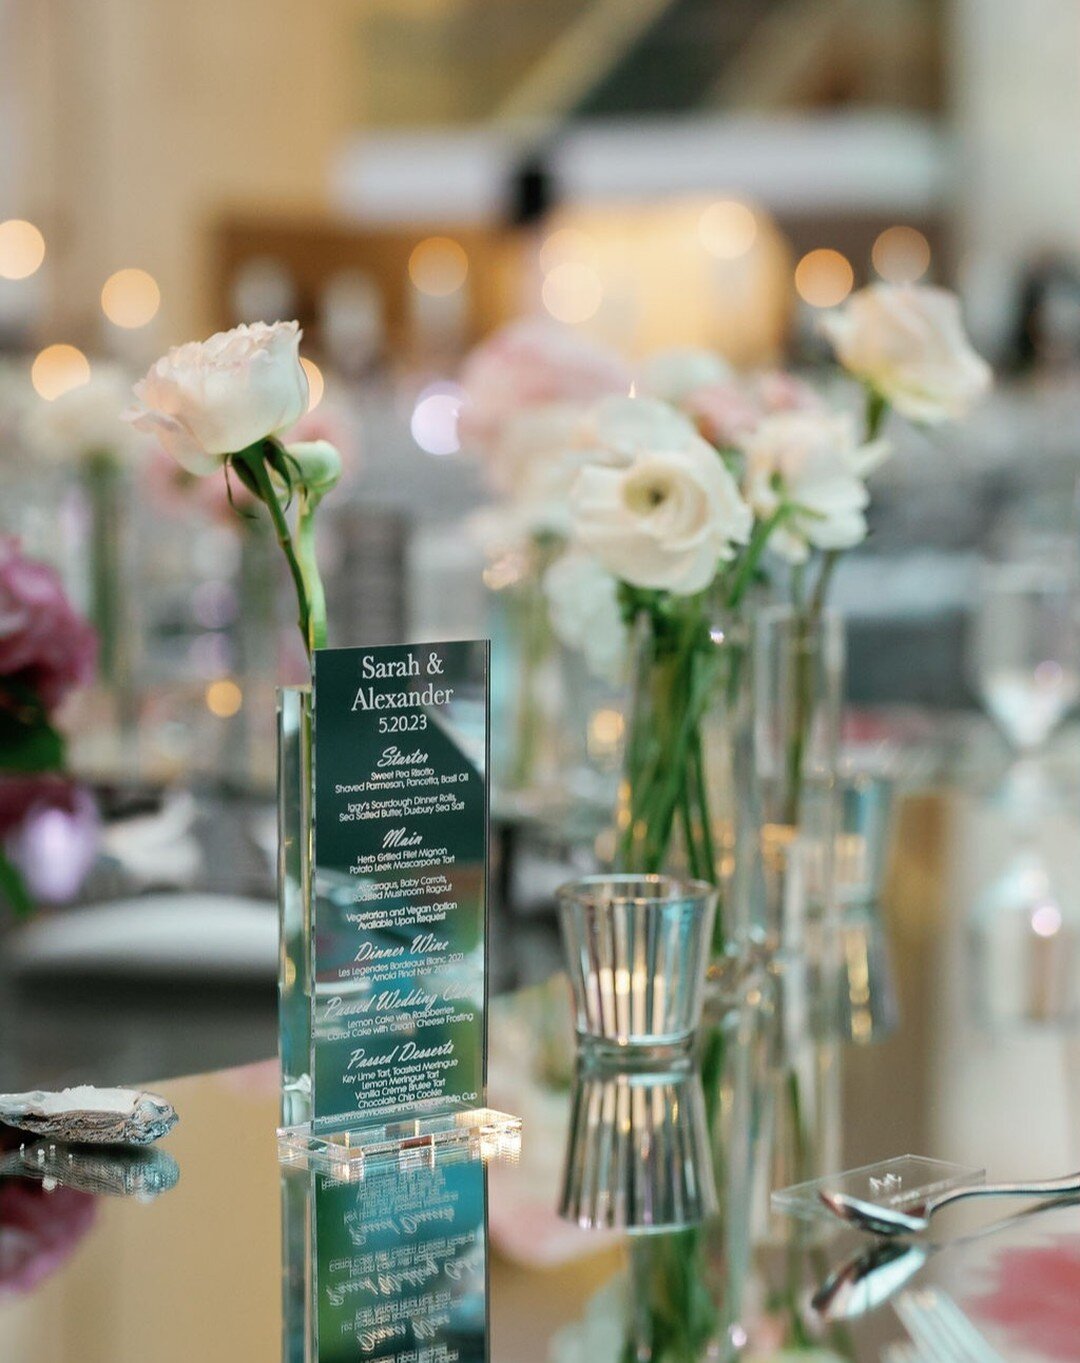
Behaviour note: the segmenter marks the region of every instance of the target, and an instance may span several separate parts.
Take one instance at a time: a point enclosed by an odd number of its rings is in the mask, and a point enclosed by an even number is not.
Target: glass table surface
[[[393,1359],[419,1363],[625,1363],[650,1357],[642,1341],[653,1339],[656,1359],[878,1360],[907,1335],[895,1303],[922,1311],[924,1331],[957,1306],[979,1335],[973,1359],[1068,1360],[1080,1357],[1080,1206],[1063,1204],[1031,1214],[1031,1202],[974,1201],[942,1212],[925,1243],[866,1260],[870,1243],[850,1230],[769,1216],[767,1194],[796,1169],[775,1112],[766,1124],[768,1078],[745,1066],[751,1098],[711,1078],[704,1089],[731,1099],[716,1206],[703,1226],[641,1234],[582,1228],[611,1212],[612,1198],[563,1194],[564,1170],[594,1159],[586,1187],[629,1186],[626,1164],[615,1172],[581,1142],[623,1126],[654,1141],[650,1157],[671,1190],[693,1152],[667,1137],[692,1105],[674,1092],[589,1108],[571,1082],[561,981],[497,1004],[492,1021],[490,1100],[523,1118],[521,1156],[373,1170],[353,1184],[330,1186],[301,1169],[282,1170],[276,1149],[277,1071],[272,1061],[152,1085],[175,1103],[182,1121],[159,1148],[176,1165],[177,1181],[149,1200],[115,1194],[126,1171],[78,1170],[43,1181],[19,1175],[10,1135],[0,1165],[0,1356],[8,1363],[139,1363]],[[1042,882],[1006,830],[1006,816],[995,803],[939,793],[903,802],[887,894],[889,963],[857,950],[847,964],[851,989],[894,987],[899,1024],[881,1007],[855,1011],[848,1041],[815,1046],[791,1068],[806,1082],[805,1127],[837,1171],[907,1152],[986,1169],[993,1180],[1058,1176],[1080,1165],[1080,1039],[1075,1026],[1076,916],[1067,895],[1080,855],[1070,820],[1043,821],[1038,840]],[[832,1276],[832,1297],[858,1315],[828,1324],[811,1308],[811,1297]],[[725,1075],[758,1045],[735,1026],[726,1033]],[[320,1348],[313,1347],[313,1267],[317,1264],[324,1296]],[[1026,866],[1030,893],[1016,909],[1008,887]],[[955,1348],[908,1357],[969,1357]],[[646,1217],[663,1221],[655,1198]]]

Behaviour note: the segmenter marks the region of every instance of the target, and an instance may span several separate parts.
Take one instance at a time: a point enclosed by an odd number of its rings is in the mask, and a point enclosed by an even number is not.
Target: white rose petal
[[[544,588],[555,633],[565,645],[582,653],[589,671],[601,679],[616,683],[623,674],[627,654],[627,633],[619,606],[617,581],[593,557],[572,549],[556,561],[545,575]]]
[[[191,343],[169,350],[134,388],[137,403],[123,415],[138,429],[154,436],[179,463],[196,475],[212,472],[231,454],[289,429],[306,413],[309,385],[299,358],[300,329],[296,322],[242,325],[227,333],[219,333],[202,343]]]
[[[805,562],[811,547],[826,551],[852,548],[866,537],[865,509],[870,499],[864,479],[886,456],[889,448],[881,440],[860,446],[856,440],[854,423],[850,415],[798,410],[765,417],[742,445],[746,458],[746,497],[758,517],[765,522],[786,502],[792,510],[770,536],[769,548],[792,562]]]
[[[923,286],[891,286],[880,284],[862,289],[853,295],[844,308],[823,317],[822,326],[844,367],[879,393],[901,414],[917,422],[934,424],[964,416],[974,402],[989,389],[993,377],[990,367],[972,348],[963,327],[958,298],[947,290]]]

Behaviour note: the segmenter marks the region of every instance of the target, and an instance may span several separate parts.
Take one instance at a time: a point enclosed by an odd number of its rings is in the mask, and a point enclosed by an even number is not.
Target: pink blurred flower
[[[193,509],[210,519],[235,528],[238,514],[258,514],[258,503],[236,475],[220,469],[204,476],[191,474],[158,444],[142,465],[148,494],[161,510],[174,514]],[[335,446],[342,458],[342,482],[356,472],[360,465],[356,434],[349,421],[336,405],[324,399],[314,411],[307,413],[289,430],[280,437],[283,444],[325,440]]]
[[[59,775],[0,777],[0,845],[21,874],[31,897],[41,903],[63,903],[74,899],[95,862],[100,848],[100,815],[91,791]]]
[[[628,393],[632,374],[619,354],[592,342],[568,328],[538,319],[525,319],[504,326],[474,349],[465,361],[460,378],[466,395],[459,416],[459,434],[463,446],[488,455],[497,445],[508,423],[526,409],[555,404],[588,403],[605,396]]]
[[[29,1293],[59,1268],[70,1256],[92,1225],[96,1215],[96,1201],[89,1193],[63,1187],[47,1191],[42,1184],[24,1177],[0,1181],[0,1295]]]
[[[791,373],[777,370],[761,372],[754,377],[752,384],[755,397],[764,412],[769,414],[785,411],[823,411],[826,405],[818,392],[806,381]]]
[[[6,677],[31,690],[47,712],[52,713],[71,690],[93,680],[97,654],[97,637],[91,625],[74,610],[54,569],[24,556],[15,538],[0,537],[0,694]]]
[[[718,382],[692,391],[680,401],[679,406],[695,424],[704,438],[720,448],[733,447],[756,426],[762,415],[761,408],[736,380]]]
[[[799,377],[782,371],[767,371],[749,376],[726,378],[694,389],[683,395],[676,405],[693,420],[704,437],[720,448],[734,447],[753,431],[763,417],[782,412],[825,411],[825,404],[815,389]]]

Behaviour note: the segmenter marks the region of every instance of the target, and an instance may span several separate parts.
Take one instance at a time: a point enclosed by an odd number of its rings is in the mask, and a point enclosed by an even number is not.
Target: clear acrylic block
[[[349,1181],[363,1177],[369,1166],[396,1163],[400,1169],[450,1158],[488,1159],[497,1157],[513,1160],[520,1150],[522,1122],[520,1118],[490,1108],[476,1108],[423,1117],[391,1120],[329,1133],[314,1133],[309,1123],[278,1130],[279,1159],[283,1164],[294,1165]]]
[[[771,1199],[773,1210],[802,1220],[835,1219],[819,1198],[819,1191],[840,1192],[877,1206],[904,1209],[918,1205],[927,1199],[964,1184],[984,1181],[985,1169],[968,1167],[936,1159],[908,1154],[791,1186],[772,1192]]]

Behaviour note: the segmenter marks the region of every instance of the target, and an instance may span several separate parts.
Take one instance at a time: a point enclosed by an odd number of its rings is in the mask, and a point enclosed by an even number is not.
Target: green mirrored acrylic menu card
[[[283,1152],[338,1167],[420,1141],[438,1145],[493,1137],[514,1119],[486,1110],[486,931],[488,840],[488,644],[475,641],[316,651],[312,687],[282,692],[279,714],[280,968]]]

